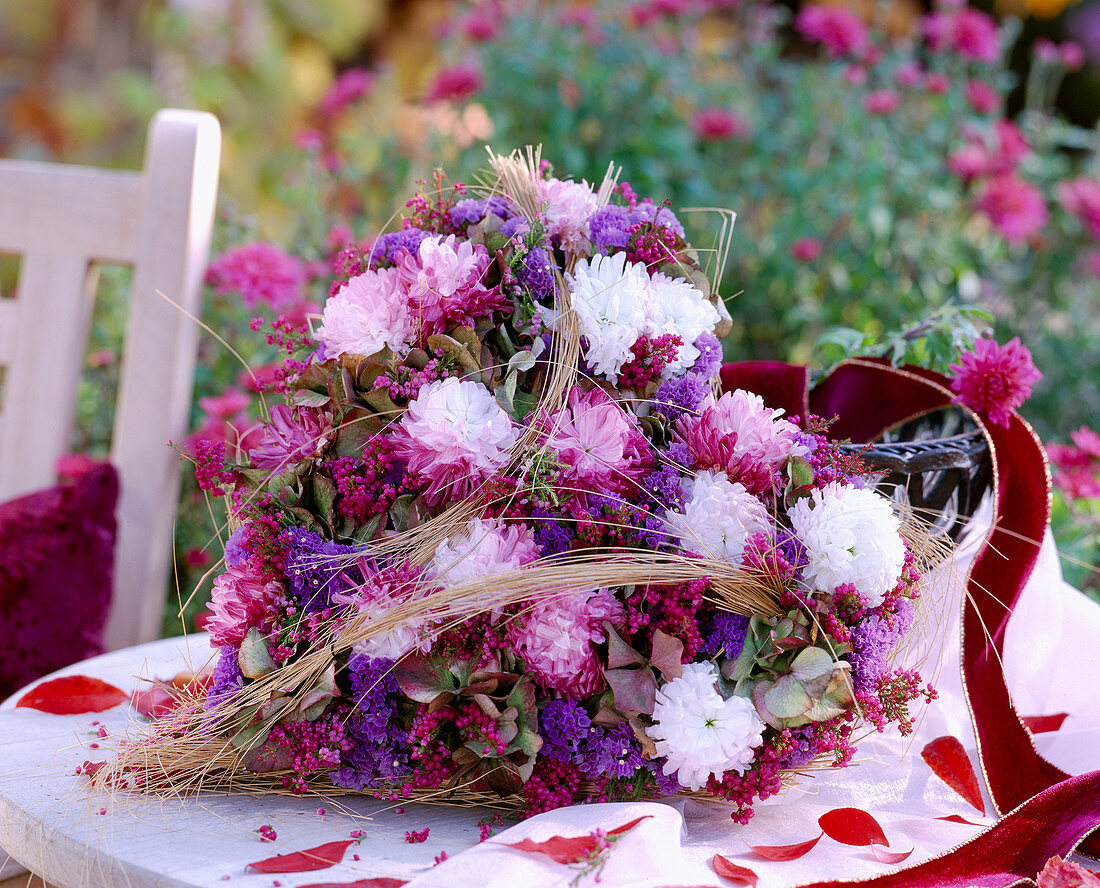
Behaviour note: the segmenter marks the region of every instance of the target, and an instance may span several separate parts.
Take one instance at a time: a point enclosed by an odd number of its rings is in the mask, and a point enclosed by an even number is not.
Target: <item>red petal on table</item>
[[[398,888],[407,884],[408,880],[389,877],[376,877],[346,882],[335,882],[315,883],[299,886],[299,888]]]
[[[1033,734],[1038,733],[1051,732],[1059,730],[1069,713],[1062,712],[1048,715],[1034,716],[1022,716],[1021,719],[1025,725]]]
[[[518,850],[544,854],[559,863],[568,864],[576,863],[587,857],[598,846],[595,837],[590,834],[584,836],[572,837],[554,836],[547,840],[540,842],[527,838],[515,843],[498,843]],[[643,820],[653,815],[645,815],[607,832],[608,835],[616,835],[627,832]]]
[[[124,691],[97,678],[80,675],[70,675],[44,682],[33,688],[21,697],[15,706],[35,709],[53,714],[66,715],[105,711],[125,701],[129,697]]]
[[[809,841],[788,845],[778,846],[758,846],[748,845],[749,850],[762,858],[775,861],[788,861],[800,858],[806,854],[818,843],[824,832]]]
[[[875,818],[867,812],[858,808],[846,807],[829,810],[819,818],[819,824],[826,835],[835,840],[844,844],[860,846],[871,845],[890,845],[881,826]]]
[[[350,839],[331,842],[309,849],[269,858],[247,865],[246,869],[251,872],[266,873],[288,873],[312,871],[328,868],[342,861],[345,851],[355,840]]]
[[[960,815],[955,814],[951,815],[945,815],[934,819],[950,822],[974,826],[981,827],[985,826],[982,824],[970,821]]]
[[[922,757],[935,774],[984,816],[985,808],[975,771],[966,751],[959,740],[952,736],[943,736],[928,743],[921,752]]]
[[[747,885],[751,888],[756,888],[758,881],[758,875],[750,869],[733,863],[720,854],[715,854],[712,860],[712,865],[717,875],[738,884]]]
[[[907,851],[901,852],[890,851],[877,844],[872,844],[870,849],[875,858],[880,862],[890,864],[897,864],[902,862],[908,858],[916,848],[911,848]]]

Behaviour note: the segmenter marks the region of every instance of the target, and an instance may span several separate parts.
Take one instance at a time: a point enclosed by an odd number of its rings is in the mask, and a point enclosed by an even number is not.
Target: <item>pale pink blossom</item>
[[[920,85],[923,77],[923,70],[921,64],[915,60],[907,60],[898,65],[894,73],[895,83],[901,88],[914,88]]]
[[[460,64],[441,68],[437,73],[426,92],[425,101],[430,102],[445,101],[459,103],[466,101],[480,91],[484,84],[484,79],[478,67],[472,64]]]
[[[897,110],[901,103],[901,97],[896,91],[886,89],[869,92],[862,99],[862,107],[869,113],[882,115],[891,113]]]
[[[579,182],[550,178],[537,180],[536,185],[541,199],[546,202],[545,215],[550,236],[557,239],[568,254],[579,255],[587,249],[588,221],[598,208],[597,196],[586,181]]]
[[[1017,244],[1025,242],[1040,231],[1050,219],[1042,192],[1035,186],[1012,174],[996,175],[989,179],[975,203],[975,208],[987,215],[996,230],[1010,243]]]
[[[943,95],[949,92],[951,87],[951,80],[944,72],[930,72],[925,79],[924,83],[924,87],[929,93],[937,95]]]
[[[972,79],[967,82],[964,89],[964,96],[976,113],[984,115],[994,113],[1000,106],[1000,95],[995,88],[981,80]]]
[[[323,115],[334,116],[367,93],[374,86],[374,75],[369,71],[362,68],[351,68],[341,73],[322,97],[318,104],[318,109]]]
[[[209,607],[212,612],[204,627],[211,633],[210,643],[216,647],[228,645],[239,646],[250,628],[257,628],[261,631],[268,630],[276,615],[275,603],[284,590],[279,583],[271,581],[254,571],[247,562],[242,565],[232,566],[223,574],[215,578]]]
[[[822,244],[817,238],[809,237],[803,237],[795,240],[790,247],[790,253],[792,257],[798,261],[807,263],[815,261],[820,255],[822,250]]]
[[[324,305],[321,325],[314,333],[316,340],[324,346],[327,359],[347,354],[370,357],[387,348],[399,358],[408,354],[415,332],[406,286],[397,268],[370,269],[349,279]]]
[[[745,120],[732,111],[724,108],[711,106],[700,109],[692,116],[690,123],[692,130],[696,137],[702,141],[723,141],[744,136],[749,132],[749,127]]]

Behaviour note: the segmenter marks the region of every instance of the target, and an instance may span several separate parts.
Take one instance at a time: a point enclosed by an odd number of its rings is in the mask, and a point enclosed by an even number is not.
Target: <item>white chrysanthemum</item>
[[[675,360],[666,366],[662,375],[666,378],[686,371],[694,365],[700,354],[694,343],[705,332],[712,332],[720,319],[718,311],[703,293],[686,280],[670,277],[662,273],[657,273],[650,279],[647,312],[647,321],[651,338],[670,333],[680,336],[682,343]]]
[[[657,754],[668,758],[663,767],[664,774],[676,773],[680,785],[692,790],[702,789],[712,775],[719,779],[730,769],[742,774],[755,758],[754,749],[761,744],[764,724],[751,701],[738,695],[725,700],[716,689],[717,671],[711,662],[684,664],[682,676],[667,683],[657,691],[653,718],[656,723],[645,730],[655,743]]]
[[[640,263],[627,263],[625,252],[612,256],[596,255],[591,259],[578,262],[574,273],[568,277],[573,306],[579,316],[581,332],[589,344],[584,356],[595,372],[612,381],[617,377],[622,366],[634,358],[630,348],[646,330],[646,308],[649,298],[647,273]]]
[[[746,540],[754,534],[768,532],[772,527],[766,507],[740,483],[731,482],[723,471],[701,471],[685,482],[691,495],[682,512],[668,512],[666,518],[672,533],[680,539],[686,551],[714,558],[723,558],[736,565],[744,551]]]
[[[400,358],[408,353],[413,335],[413,322],[407,304],[407,296],[400,282],[398,269],[388,268],[367,271],[350,279],[324,305],[321,325],[315,332],[316,339],[324,344],[329,358],[344,354],[373,355],[387,347]]]
[[[799,500],[789,512],[792,527],[805,548],[809,561],[805,569],[806,583],[819,590],[830,593],[839,585],[851,583],[873,608],[882,603],[886,593],[896,585],[904,565],[905,549],[899,521],[887,499],[871,490],[831,482],[823,488],[813,490],[810,496]]]

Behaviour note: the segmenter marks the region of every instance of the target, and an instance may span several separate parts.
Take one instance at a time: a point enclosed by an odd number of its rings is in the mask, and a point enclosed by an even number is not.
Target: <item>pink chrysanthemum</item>
[[[576,183],[570,180],[551,179],[539,179],[536,183],[540,198],[546,202],[545,215],[550,236],[557,239],[565,251],[573,255],[580,255],[587,248],[588,221],[598,208],[597,196],[587,182]]]
[[[995,21],[983,12],[965,6],[954,9],[941,11],[928,16],[923,20],[922,27],[930,49],[934,52],[953,51],[963,58],[987,63],[997,62],[1001,55],[1000,37]]]
[[[510,636],[517,652],[526,664],[528,672],[543,686],[574,698],[583,698],[596,693],[604,684],[601,666],[593,648],[607,639],[601,623],[608,621],[620,629],[625,622],[625,614],[621,604],[609,590],[600,590],[559,594],[541,599],[516,621]]]
[[[345,354],[372,356],[388,347],[398,358],[408,354],[414,330],[407,292],[397,268],[384,268],[365,272],[351,278],[324,304],[322,324],[314,333],[316,340],[325,346],[325,356],[329,358]]]
[[[1090,237],[1100,240],[1100,180],[1085,176],[1058,184],[1057,192],[1059,200],[1066,211],[1080,219]]]
[[[987,215],[995,229],[1012,244],[1024,243],[1046,225],[1050,218],[1042,192],[1035,186],[1013,175],[997,175],[989,179],[975,203],[976,208]]]
[[[434,506],[446,501],[464,498],[486,479],[508,463],[509,451],[519,436],[519,430],[487,389],[476,382],[451,377],[422,386],[408,408],[393,436],[395,456],[407,461],[409,473],[426,481],[428,485],[422,496],[427,505]]]
[[[422,241],[415,255],[406,252],[398,255],[398,267],[402,286],[407,290],[409,307],[416,328],[417,342],[422,344],[429,335],[443,332],[452,325],[473,325],[476,319],[488,316],[495,310],[510,309],[511,303],[498,287],[488,288],[481,282],[493,260],[484,246],[467,241],[457,242],[453,235],[443,239],[429,238]]]
[[[831,56],[836,57],[860,53],[867,47],[868,39],[867,28],[861,19],[849,9],[838,5],[822,5],[810,4],[802,8],[795,19],[795,27],[805,37],[823,44]]]
[[[247,562],[242,565],[232,566],[223,574],[214,579],[210,605],[211,614],[204,627],[211,633],[211,644],[216,647],[228,645],[239,646],[250,628],[254,627],[266,632],[276,615],[275,601],[284,590],[279,583],[265,580],[262,576],[253,573]]]
[[[293,469],[300,461],[320,456],[334,435],[334,431],[327,415],[311,407],[294,407],[284,404],[278,404],[271,408],[269,423],[264,426],[258,445],[249,451],[250,466],[277,474]]]
[[[269,243],[257,242],[236,247],[223,254],[211,263],[205,277],[219,295],[237,292],[246,306],[251,307],[263,303],[277,312],[296,304],[302,297],[302,289],[306,279],[306,269],[300,260],[285,253],[278,247]]]
[[[725,470],[731,482],[740,482],[751,493],[765,493],[775,489],[779,465],[794,449],[797,427],[781,418],[782,410],[766,408],[760,396],[739,389],[725,394],[716,402],[710,396],[697,415],[685,415],[677,422],[676,436],[688,445],[699,469],[716,468]]]
[[[332,602],[338,605],[350,605],[369,622],[377,622],[395,608],[412,599],[419,598],[433,591],[434,586],[425,586],[420,581],[420,570],[407,562],[380,568],[363,559],[357,564],[364,581],[350,592],[332,594]],[[434,639],[431,620],[422,617],[404,621],[385,632],[377,633],[357,643],[354,647],[355,653],[370,657],[397,660],[414,650],[427,654]]]
[[[548,431],[546,444],[557,451],[560,461],[566,465],[562,476],[568,486],[600,491],[628,492],[637,489],[638,482],[652,468],[653,460],[648,441],[634,417],[600,388],[594,388],[585,394],[579,386],[571,389],[566,406],[545,421]]]
[[[991,339],[979,339],[975,341],[974,350],[962,355],[959,363],[949,367],[955,376],[950,388],[959,393],[958,401],[979,413],[985,414],[991,423],[1007,427],[1013,410],[1020,406],[1031,393],[1032,385],[1042,377],[1032,361],[1030,352],[1016,336],[1002,347]]]

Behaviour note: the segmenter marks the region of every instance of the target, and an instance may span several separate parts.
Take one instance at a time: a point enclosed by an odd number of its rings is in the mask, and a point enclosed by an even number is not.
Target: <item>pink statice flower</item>
[[[249,561],[239,565],[229,567],[225,573],[215,578],[209,607],[212,614],[206,622],[205,627],[211,634],[211,644],[216,647],[228,645],[239,646],[250,628],[266,631],[277,616],[275,603],[283,592],[281,584],[267,579],[253,569]]]
[[[716,401],[710,395],[697,415],[686,414],[678,420],[675,431],[677,438],[687,444],[698,469],[716,468],[726,472],[731,482],[740,482],[751,493],[767,493],[776,489],[778,469],[783,461],[795,451],[797,427],[781,417],[783,410],[767,408],[760,396],[739,389],[725,393]]]
[[[1012,244],[1024,243],[1043,228],[1050,219],[1043,194],[1037,187],[1012,174],[1002,174],[990,178],[975,202],[975,208],[987,215],[996,230]]]
[[[489,477],[506,466],[510,458],[510,449],[519,437],[519,430],[484,385],[455,377],[422,385],[415,400],[411,401],[393,436],[395,456],[406,461],[409,473],[424,480],[428,485],[422,496],[427,505],[432,506],[468,496]]]
[[[862,53],[867,48],[868,42],[868,33],[864,22],[851,10],[839,5],[808,4],[802,7],[795,19],[795,28],[807,39],[822,43],[831,56],[838,57]]]
[[[1057,185],[1057,194],[1059,201],[1066,212],[1079,218],[1090,237],[1100,241],[1100,179],[1083,176],[1076,179],[1065,181]]]
[[[351,68],[341,73],[335,80],[329,89],[322,97],[318,104],[318,110],[324,115],[330,117],[335,116],[351,104],[366,95],[372,88],[374,84],[374,75],[368,70],[361,68]]]
[[[964,96],[971,107],[976,113],[984,115],[992,114],[999,109],[1001,101],[999,92],[992,85],[980,80],[972,79],[966,82],[964,89]]]
[[[958,364],[951,365],[950,369],[955,376],[950,387],[959,394],[958,402],[984,415],[994,424],[1007,427],[1013,412],[1030,396],[1033,384],[1042,378],[1034,364],[1030,352],[1017,337],[1002,346],[991,339],[979,338],[974,342],[974,350],[963,354]]]
[[[329,415],[317,409],[309,407],[293,407],[286,404],[277,404],[271,408],[269,422],[263,427],[261,440],[249,451],[250,466],[276,474],[292,470],[302,461],[320,457],[335,434]]]
[[[566,406],[544,421],[547,431],[546,444],[558,453],[559,460],[564,463],[563,480],[567,487],[602,492],[607,490],[623,493],[636,490],[641,479],[653,467],[653,458],[647,439],[633,416],[598,386],[585,393],[578,385],[570,391]]]
[[[723,141],[744,136],[748,133],[749,127],[745,120],[730,110],[719,107],[712,106],[700,109],[692,115],[690,122],[691,130],[700,141]]]
[[[440,68],[424,96],[427,102],[445,101],[459,103],[466,101],[480,91],[484,84],[484,79],[478,67],[472,64],[462,64]]]
[[[473,326],[477,319],[489,316],[496,310],[511,309],[511,303],[498,287],[488,288],[482,282],[493,260],[484,246],[465,240],[458,243],[453,235],[442,239],[426,238],[420,244],[415,254],[404,252],[397,255],[400,285],[407,291],[409,310],[416,333],[416,341],[421,344],[430,335],[443,332],[450,326],[464,324]]]
[[[897,110],[901,103],[901,98],[897,92],[887,89],[883,89],[868,93],[862,98],[861,105],[869,113],[883,115],[891,113]]]
[[[605,684],[601,665],[593,647],[607,640],[603,625],[606,620],[621,630],[626,620],[622,605],[608,589],[573,591],[541,597],[517,619],[513,621],[510,633],[512,644],[525,663],[529,674],[542,686],[573,698],[585,698],[599,691]]]
[[[346,354],[372,356],[387,348],[400,359],[409,352],[415,332],[406,283],[398,268],[370,269],[349,279],[324,305],[321,326],[314,331],[314,338],[323,345],[326,359]]]
[[[598,208],[597,196],[586,180],[579,183],[571,180],[563,180],[551,177],[547,179],[539,179],[536,184],[541,199],[547,203],[544,213],[549,235],[558,241],[566,252],[572,255],[579,255],[585,252],[588,246],[589,220]]]
[[[990,16],[976,9],[961,6],[950,9],[944,9],[927,16],[922,23],[922,29],[931,50],[938,53],[953,52],[964,59],[992,64],[1000,58],[1001,49],[1000,36],[995,22]]]
[[[220,296],[236,292],[247,307],[263,304],[278,312],[293,305],[301,299],[303,286],[306,281],[306,270],[301,260],[287,254],[274,244],[258,242],[232,248],[210,264],[205,278]]]

